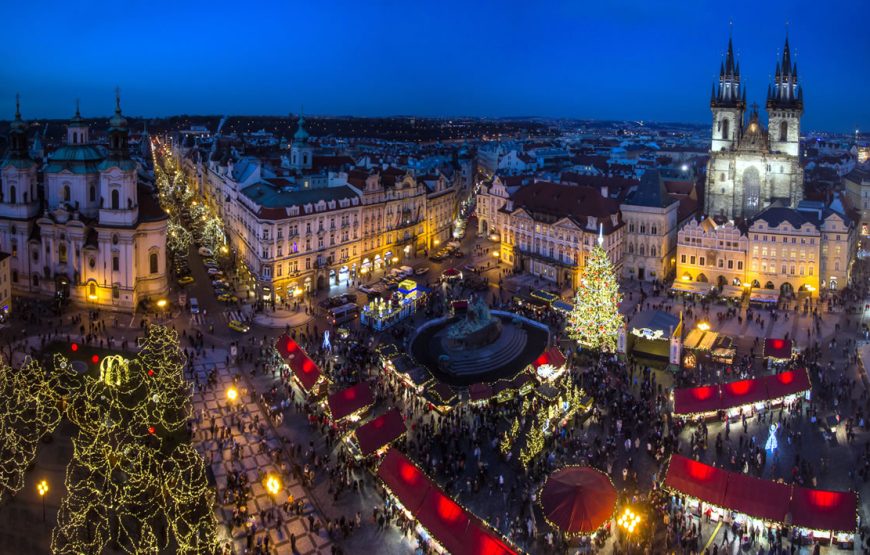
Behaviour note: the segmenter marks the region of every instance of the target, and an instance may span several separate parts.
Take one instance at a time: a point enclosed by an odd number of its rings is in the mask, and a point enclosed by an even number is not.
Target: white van
[[[190,301],[190,312],[193,314],[198,314],[200,311],[198,301],[195,297],[191,297],[189,303]]]
[[[414,271],[412,267],[408,266],[402,266],[398,269],[400,270],[400,275],[404,277],[407,277],[413,275]]]

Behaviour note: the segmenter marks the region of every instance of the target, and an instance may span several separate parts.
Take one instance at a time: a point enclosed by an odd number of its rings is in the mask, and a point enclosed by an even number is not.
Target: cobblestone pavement
[[[281,469],[269,455],[261,452],[259,434],[239,431],[238,427],[232,429],[232,440],[239,445],[239,458],[233,459],[231,446],[220,450],[218,440],[209,439],[211,433],[205,429],[209,424],[204,422],[194,441],[195,446],[212,469],[221,496],[225,490],[227,473],[235,470],[246,473],[254,495],[247,501],[247,514],[255,516],[256,528],[253,543],[268,534],[275,554],[292,554],[290,535],[296,535],[295,552],[301,555],[324,554],[331,552],[331,542],[322,527],[317,534],[309,526],[309,515],[320,523],[322,519],[300,481]],[[195,364],[194,370],[198,375],[201,383],[205,383],[209,369],[216,369],[217,384],[193,394],[193,407],[196,414],[200,414],[204,408],[207,417],[215,416],[216,427],[231,426],[231,409],[225,392],[233,385],[234,371],[221,361]],[[244,386],[240,384],[237,411],[244,429],[253,422],[255,415],[259,415],[259,422],[266,426],[262,440],[269,449],[280,449],[283,445],[271,425],[268,417],[251,397]],[[232,505],[223,503],[219,497],[216,513],[226,537],[231,537],[235,547],[235,553],[244,553],[248,542],[245,527],[232,527]],[[277,525],[272,523],[264,527],[261,514],[286,501],[289,494],[293,500],[304,502],[303,515],[288,514],[279,508],[280,518]],[[261,482],[263,475],[273,473],[280,476],[284,487],[273,500]],[[288,470],[292,467],[288,464],[284,467]],[[281,458],[286,457],[282,449]]]

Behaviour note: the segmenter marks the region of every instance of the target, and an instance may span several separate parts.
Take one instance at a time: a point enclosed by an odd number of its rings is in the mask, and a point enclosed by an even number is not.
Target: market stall
[[[790,339],[766,338],[764,344],[763,356],[770,362],[777,363],[786,363],[792,359],[793,355],[793,343]]]
[[[479,403],[487,401],[494,396],[492,385],[484,383],[474,383],[469,388],[470,401]]]
[[[758,378],[728,382],[721,385],[708,385],[697,387],[675,389],[673,393],[674,407],[674,415],[679,417],[706,416],[714,415],[720,411],[728,411],[729,416],[736,416],[742,410],[749,410],[762,407],[766,404],[774,405],[785,402],[808,391],[810,387],[809,377],[805,369],[796,369]]]
[[[682,293],[692,295],[704,296],[709,294],[712,288],[711,284],[707,282],[701,282],[682,280],[675,280],[672,285],[671,290],[677,293]]]
[[[777,303],[779,298],[779,291],[774,289],[754,288],[750,290],[750,295],[749,299],[751,303],[768,304]]]
[[[357,428],[354,433],[358,443],[360,453],[364,458],[387,447],[406,433],[406,426],[400,411],[394,407],[382,415]]]
[[[413,280],[408,279],[399,283],[398,288],[387,300],[383,297],[376,298],[364,305],[360,314],[360,323],[377,331],[385,330],[413,315],[425,300],[429,290],[419,285]]]
[[[449,552],[453,555],[507,555],[519,552],[487,525],[448,496],[411,461],[395,449],[390,449],[379,466],[377,474],[407,517],[418,523],[416,531],[425,539],[436,542],[434,546],[441,553]]]
[[[629,333],[627,339],[626,352],[638,356],[659,360],[668,361],[672,359],[672,350],[676,347],[678,351],[681,350],[682,321],[681,316],[674,315],[660,310],[647,310],[635,314],[628,326]],[[679,363],[679,355],[675,358]]]
[[[552,346],[534,360],[533,365],[536,374],[538,378],[544,381],[549,381],[557,379],[564,373],[567,367],[566,363],[566,359],[558,347]]]
[[[544,517],[550,525],[567,535],[592,534],[606,524],[614,514],[618,493],[607,475],[596,469],[590,467],[570,466],[555,471],[548,476],[542,488],[539,496]]]
[[[293,378],[304,391],[308,394],[317,393],[317,387],[324,378],[318,365],[313,362],[295,340],[285,333],[277,339],[275,347],[284,362],[292,372]]]
[[[714,522],[729,516],[745,532],[748,526],[764,528],[771,523],[798,527],[805,546],[819,539],[823,543],[837,542],[842,545],[851,545],[857,525],[857,494],[849,491],[828,491],[805,488],[795,485],[756,478],[742,473],[724,470],[675,454],[670,459],[662,485],[664,489],[678,495],[685,496],[689,513],[699,517],[706,511]]]
[[[369,408],[374,402],[374,396],[370,387],[366,382],[361,382],[331,395],[327,399],[327,405],[333,421],[337,423],[346,418],[350,418],[351,420],[358,419],[360,414]]]

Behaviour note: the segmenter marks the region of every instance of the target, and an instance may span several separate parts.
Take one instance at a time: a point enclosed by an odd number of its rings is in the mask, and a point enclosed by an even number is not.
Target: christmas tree
[[[598,245],[594,246],[585,266],[575,298],[574,308],[569,315],[568,332],[570,337],[578,342],[581,347],[608,352],[614,351],[616,347],[617,334],[622,322],[618,309],[621,297],[611,263],[602,247],[603,237],[599,234]]]

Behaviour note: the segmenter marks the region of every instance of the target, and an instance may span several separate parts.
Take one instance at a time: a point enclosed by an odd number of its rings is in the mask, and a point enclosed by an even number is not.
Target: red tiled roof
[[[404,435],[406,431],[406,426],[403,418],[399,410],[395,408],[361,426],[354,432],[357,438],[363,456],[367,456]]]
[[[328,397],[327,402],[333,420],[338,421],[370,405],[374,402],[374,396],[368,384],[362,382],[333,394]]]
[[[572,219],[585,229],[588,217],[596,217],[604,226],[605,233],[609,233],[622,225],[621,217],[615,227],[611,221],[610,216],[620,214],[618,201],[602,197],[600,191],[596,188],[591,187],[559,184],[548,182],[539,182],[520,188],[512,197],[514,209],[524,209],[534,216],[538,213],[556,217],[567,217]]]

